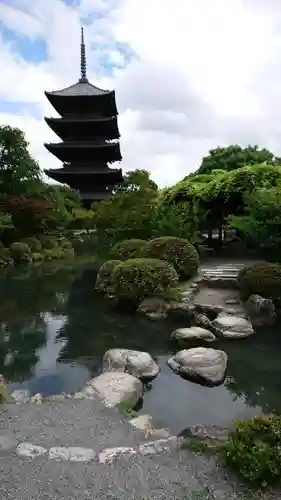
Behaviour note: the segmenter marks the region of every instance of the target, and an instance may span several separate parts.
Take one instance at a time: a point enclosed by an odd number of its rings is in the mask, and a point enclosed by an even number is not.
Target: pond
[[[157,426],[167,427],[176,433],[193,424],[206,424],[228,425],[233,419],[250,417],[261,412],[275,411],[281,413],[281,365],[280,360],[281,336],[279,331],[265,331],[242,341],[219,342],[216,346],[225,350],[229,356],[227,376],[223,385],[211,388],[198,385],[182,379],[171,371],[165,362],[175,349],[169,340],[171,332],[178,327],[188,326],[167,320],[155,322],[131,313],[118,312],[111,303],[97,294],[94,289],[96,273],[94,263],[82,263],[78,260],[68,266],[50,264],[34,268],[0,272],[0,369],[9,385],[9,389],[26,388],[33,393],[40,392],[47,395],[63,392],[73,392],[81,389],[87,380],[100,373],[102,356],[107,349],[115,347],[131,348],[148,351],[155,357],[161,368],[159,376],[146,387],[142,411],[151,414]]]

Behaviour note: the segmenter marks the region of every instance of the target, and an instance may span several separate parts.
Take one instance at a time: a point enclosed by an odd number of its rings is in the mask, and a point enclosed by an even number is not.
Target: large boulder
[[[190,345],[191,343],[204,342],[212,342],[216,340],[216,336],[207,329],[196,326],[193,326],[189,328],[182,328],[178,329],[172,333],[171,338],[172,341],[176,341],[180,345]]]
[[[122,372],[128,373],[138,378],[147,380],[155,378],[158,374],[160,370],[158,366],[149,353],[145,352],[127,349],[111,349],[106,352],[103,358],[103,372],[110,371]]]
[[[233,315],[226,314],[221,312],[213,322],[213,326],[218,329],[225,338],[239,339],[248,337],[254,333],[253,328],[251,324],[247,319]]]
[[[89,388],[103,400],[105,406],[110,407],[116,406],[123,402],[128,402],[132,407],[135,406],[142,397],[143,391],[143,384],[139,379],[127,373],[109,372],[105,372],[97,377],[89,381],[85,389],[86,390]]]
[[[145,298],[140,304],[138,308],[138,312],[140,312],[144,314],[151,319],[162,319],[166,318],[168,310],[169,310],[169,304],[166,303],[164,299],[155,297],[150,297],[152,298]]]
[[[245,304],[245,309],[247,316],[251,322],[254,327],[271,326],[275,324],[276,318],[276,313],[275,306],[272,300],[268,298],[264,298],[256,294],[252,294],[249,298]]]
[[[221,383],[224,379],[227,363],[227,355],[224,351],[201,347],[196,348],[186,349],[178,352],[178,353],[168,360],[168,364],[173,371],[182,376],[190,378],[200,382],[201,381],[211,385],[216,385]]]
[[[112,371],[128,373],[138,378],[147,380],[155,378],[158,374],[160,370],[158,366],[149,353],[134,350],[124,349],[111,349],[106,352],[103,358],[103,372]]]

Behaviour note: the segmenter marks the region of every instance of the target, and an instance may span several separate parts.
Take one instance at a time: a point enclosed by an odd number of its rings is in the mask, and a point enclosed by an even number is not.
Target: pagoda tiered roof
[[[63,142],[45,144],[45,148],[64,163],[63,169],[50,169],[45,171],[48,176],[60,182],[65,183],[80,191],[81,198],[85,200],[87,206],[100,195],[107,196],[111,194],[113,185],[123,181],[121,169],[110,169],[107,164],[122,160],[118,139],[120,135],[117,120],[118,111],[117,110],[114,90],[104,90],[91,84],[87,79],[86,68],[86,59],[83,29],[82,28],[81,41],[81,77],[78,82],[73,85],[57,91],[45,92],[46,97],[59,114],[58,118],[45,118],[46,122]]]

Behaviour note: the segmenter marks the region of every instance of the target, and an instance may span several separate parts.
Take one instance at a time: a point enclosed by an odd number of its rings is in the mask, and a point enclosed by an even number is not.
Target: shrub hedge
[[[243,477],[243,479],[260,486],[274,485],[281,482],[281,420],[280,416],[268,415],[265,415],[249,420],[240,421],[236,422],[235,429],[230,438],[223,448],[223,453],[226,463]]]
[[[242,299],[245,300],[252,294],[258,294],[266,298],[270,298],[273,300],[281,300],[281,265],[276,263],[270,263],[261,261],[248,266],[247,266],[240,271],[237,278],[237,283]]]
[[[129,301],[138,304],[138,302],[146,297],[156,296],[160,296],[175,287],[178,282],[178,277],[177,273],[171,264],[157,259],[141,258],[128,260],[116,266],[113,272],[112,279],[114,292],[117,298],[121,301]]]
[[[164,260],[170,263],[175,269],[181,279],[187,279],[195,275],[199,266],[199,256],[194,246],[186,239],[174,237],[170,237],[159,237],[148,242],[145,245],[142,252],[145,257]]]
[[[41,242],[38,238],[31,236],[23,239],[22,242],[28,244],[32,252],[40,252],[42,248],[42,244]]]
[[[28,244],[23,242],[15,242],[10,245],[10,250],[12,259],[16,262],[31,261],[31,250]]]
[[[122,260],[109,260],[103,264],[100,268],[97,276],[96,283],[96,289],[102,292],[107,293],[113,292],[113,282],[112,280],[113,276],[113,272],[117,265],[122,264]]]
[[[110,251],[110,256],[114,259],[125,260],[133,258],[137,258],[141,257],[142,248],[143,249],[147,242],[141,239],[128,239],[117,243]]]

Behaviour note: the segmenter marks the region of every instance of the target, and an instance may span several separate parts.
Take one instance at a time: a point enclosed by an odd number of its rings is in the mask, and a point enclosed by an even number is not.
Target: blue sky
[[[90,0],[1,0],[0,8],[0,123],[8,123],[24,130],[30,143],[30,150],[43,168],[60,167],[59,162],[43,148],[44,142],[57,140],[44,122],[44,117],[55,114],[44,95],[44,90],[58,89],[72,84],[79,79],[80,26],[85,25],[89,79],[98,86],[116,89],[124,170],[146,167],[161,186],[171,184],[197,168],[203,155],[216,146],[233,143],[247,144],[254,143],[270,148],[276,154],[281,155],[281,0],[195,0]]]

